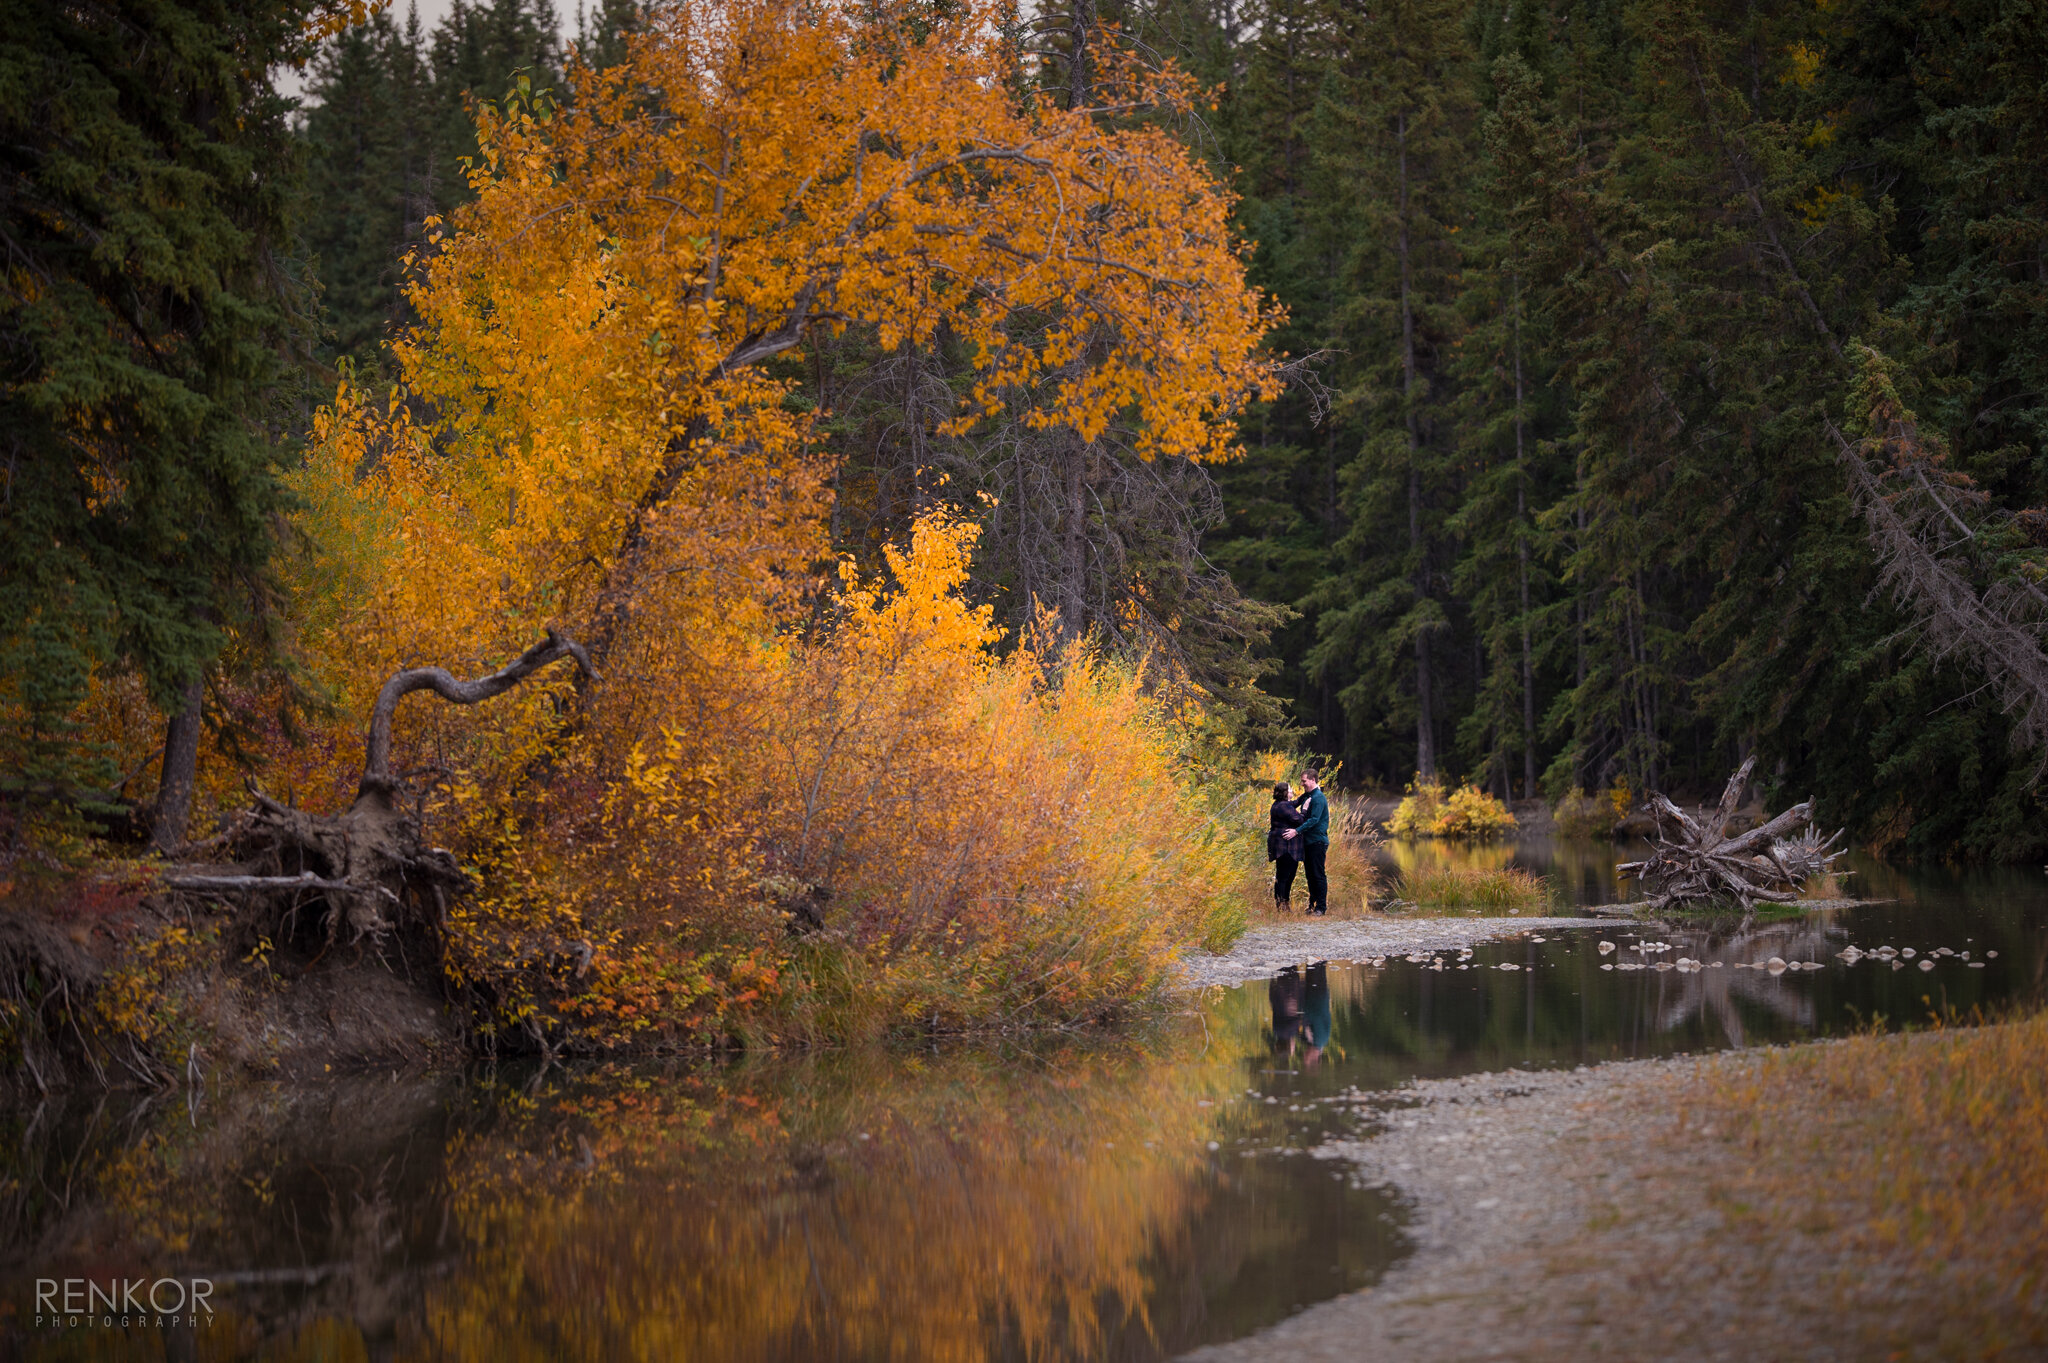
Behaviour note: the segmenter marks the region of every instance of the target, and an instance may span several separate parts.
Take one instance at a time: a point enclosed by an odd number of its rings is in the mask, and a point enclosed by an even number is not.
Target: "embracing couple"
[[[1319,772],[1312,767],[1301,774],[1302,795],[1296,797],[1287,782],[1275,782],[1269,825],[1268,846],[1269,860],[1275,863],[1274,896],[1277,910],[1289,912],[1292,886],[1298,865],[1305,866],[1309,901],[1308,914],[1318,915],[1327,913],[1327,880],[1325,866],[1329,843],[1328,803],[1319,783]]]

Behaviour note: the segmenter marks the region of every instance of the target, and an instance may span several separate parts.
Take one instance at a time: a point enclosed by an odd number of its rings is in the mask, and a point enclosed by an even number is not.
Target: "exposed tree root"
[[[380,690],[368,731],[364,769],[356,798],[345,813],[329,817],[291,808],[252,790],[254,805],[217,846],[232,858],[228,863],[187,863],[170,867],[162,882],[167,889],[216,897],[237,896],[262,907],[263,915],[291,934],[307,926],[298,915],[311,908],[322,951],[337,944],[377,943],[404,929],[438,941],[449,897],[469,892],[472,884],[449,852],[426,845],[417,822],[399,801],[400,787],[390,771],[391,722],[398,701],[415,690],[430,690],[453,704],[473,704],[502,694],[542,667],[563,658],[573,659],[585,675],[593,675],[584,649],[551,629],[545,638],[503,669],[467,682],[437,667],[407,669],[391,677]]]

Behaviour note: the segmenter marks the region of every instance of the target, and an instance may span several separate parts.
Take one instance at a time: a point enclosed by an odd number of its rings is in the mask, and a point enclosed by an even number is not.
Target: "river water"
[[[1618,923],[1608,930],[1536,933],[1420,961],[1311,964],[1273,980],[1191,996],[1183,1013],[1109,1036],[743,1059],[722,1064],[481,1068],[459,1076],[354,1075],[321,1085],[184,1096],[95,1095],[0,1113],[0,1343],[24,1358],[972,1360],[1154,1359],[1252,1332],[1316,1301],[1370,1284],[1407,1250],[1399,1203],[1308,1152],[1326,1137],[1361,1135],[1354,1095],[1432,1076],[1774,1043],[2040,1000],[2048,977],[2048,878],[2039,871],[1903,872],[1862,864],[1853,891],[1888,900],[1733,933]],[[192,1329],[108,1315],[38,1316],[37,1280],[143,1281],[208,1279],[215,1309]],[[1397,855],[1511,860],[1552,877],[1568,904],[1615,900],[1612,847],[1530,843],[1472,853],[1404,850]],[[1773,974],[1741,967],[1773,957],[1825,966]],[[1915,954],[1842,962],[1849,944]],[[1702,969],[1656,969],[1685,956]]]

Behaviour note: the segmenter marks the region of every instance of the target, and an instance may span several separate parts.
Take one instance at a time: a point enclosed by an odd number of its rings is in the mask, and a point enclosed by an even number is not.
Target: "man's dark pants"
[[[1310,903],[1309,913],[1325,913],[1327,909],[1327,896],[1328,890],[1325,862],[1328,849],[1327,844],[1308,843],[1303,846],[1303,864],[1306,875]]]

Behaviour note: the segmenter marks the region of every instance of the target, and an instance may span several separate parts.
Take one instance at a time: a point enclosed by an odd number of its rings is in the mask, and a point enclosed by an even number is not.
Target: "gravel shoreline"
[[[1374,1112],[1383,1129],[1364,1140],[1328,1142],[1311,1153],[1352,1165],[1359,1184],[1391,1188],[1411,1207],[1414,1252],[1368,1290],[1324,1302],[1246,1339],[1209,1347],[1185,1357],[1207,1363],[1260,1359],[1329,1360],[1406,1356],[1433,1360],[1557,1358],[1602,1352],[1599,1322],[1544,1308],[1560,1284],[1546,1255],[1581,1238],[1609,1173],[1588,1158],[1623,1130],[1639,1135],[1675,1088],[1694,1079],[1704,1058],[1687,1056],[1554,1071],[1506,1071],[1419,1083],[1408,1088],[1359,1096],[1360,1107]],[[1673,1225],[1669,1229],[1686,1239],[1702,1227]],[[1681,1356],[1716,1357],[1710,1349]]]
[[[1228,952],[1221,955],[1195,955],[1182,959],[1183,979],[1190,988],[1231,985],[1268,978],[1286,967],[1321,960],[1358,960],[1413,952],[1461,949],[1477,943],[1503,939],[1538,930],[1612,927],[1615,920],[1584,917],[1531,917],[1316,919],[1277,923],[1251,928]]]

